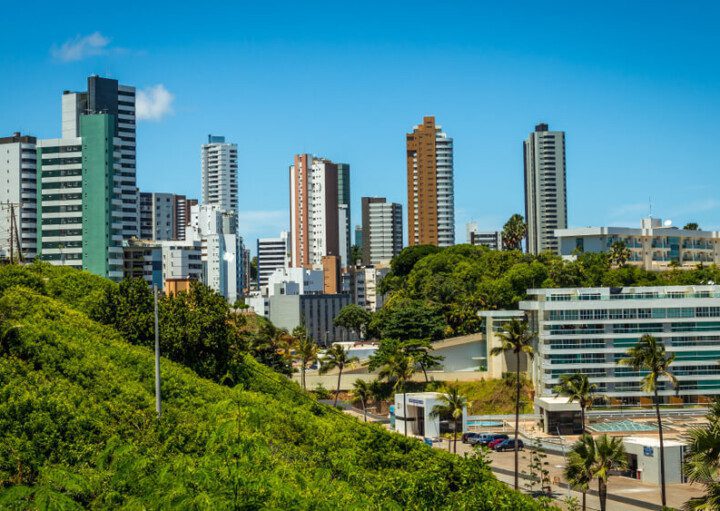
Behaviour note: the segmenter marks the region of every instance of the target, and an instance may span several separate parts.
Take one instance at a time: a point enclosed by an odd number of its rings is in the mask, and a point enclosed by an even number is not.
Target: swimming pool
[[[628,420],[621,420],[621,421],[598,423],[594,423],[587,428],[596,432],[625,432],[648,431],[657,431],[657,426],[653,424]]]
[[[469,420],[467,423],[468,426],[475,427],[503,427],[503,421],[477,420]]]

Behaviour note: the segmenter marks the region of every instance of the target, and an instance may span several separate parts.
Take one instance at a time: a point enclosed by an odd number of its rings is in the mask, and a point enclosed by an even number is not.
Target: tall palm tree
[[[705,493],[702,497],[692,498],[684,505],[685,509],[693,511],[720,509],[720,400],[715,400],[707,416],[708,423],[705,427],[690,429],[689,437],[688,453],[684,469],[689,481],[693,483],[699,483],[705,486]]]
[[[598,490],[601,511],[606,511],[607,483],[610,476],[610,470],[621,469],[627,466],[627,458],[621,438],[602,435],[596,439],[585,433],[573,446],[568,456],[568,465],[565,470],[565,476],[572,485],[575,480],[583,492],[583,507],[585,503],[585,492],[593,478],[598,478]]]
[[[353,383],[353,388],[352,395],[353,399],[361,401],[364,417],[364,421],[367,422],[367,402],[371,399],[373,395],[372,391],[371,384],[366,381],[362,379],[358,379]]]
[[[514,445],[515,463],[514,486],[516,490],[519,488],[518,480],[519,462],[518,443],[519,427],[519,419],[521,399],[521,393],[522,381],[520,377],[520,368],[521,354],[526,354],[531,360],[534,356],[532,343],[535,336],[533,332],[530,331],[526,322],[513,319],[504,324],[500,333],[501,345],[491,349],[490,356],[497,356],[502,355],[507,352],[515,354],[516,366],[515,428],[514,435]]]
[[[455,385],[448,385],[445,391],[440,397],[441,403],[433,407],[430,414],[433,417],[438,417],[442,415],[448,415],[452,417],[453,421],[453,452],[457,453],[457,438],[458,422],[462,417],[464,409],[468,406],[467,399],[460,394],[459,388]]]
[[[586,511],[586,495],[593,478],[592,466],[594,459],[589,457],[582,457],[577,451],[573,450],[568,453],[566,465],[564,469],[564,477],[573,489],[581,491],[582,495],[582,510]]]
[[[337,367],[338,371],[337,389],[336,389],[333,406],[337,405],[340,390],[341,380],[343,370],[346,366],[358,361],[358,357],[352,357],[348,356],[348,351],[344,349],[342,345],[335,344],[325,352],[325,355],[322,361],[319,373],[324,374]]]
[[[411,379],[415,371],[415,361],[413,357],[402,352],[399,352],[390,356],[379,372],[379,377],[393,383],[393,388],[396,393],[398,389],[402,389],[403,395],[404,433],[407,437],[407,421],[408,423],[406,400],[406,382]]]
[[[293,333],[295,353],[295,359],[300,362],[301,384],[304,390],[306,390],[306,371],[307,367],[317,360],[318,346],[313,339],[308,336],[306,330],[302,326],[294,328]]]
[[[577,401],[580,404],[581,412],[582,432],[585,433],[586,423],[586,410],[592,406],[594,396],[594,392],[598,385],[590,383],[587,375],[580,373],[573,373],[571,374],[564,374],[560,376],[560,384],[554,389],[557,396],[567,397],[569,402]]]
[[[621,359],[618,363],[633,367],[636,371],[645,370],[649,373],[642,378],[644,392],[653,393],[659,435],[660,453],[661,499],[662,506],[666,508],[665,466],[664,453],[663,429],[660,412],[660,404],[658,394],[658,380],[662,377],[668,379],[673,387],[677,388],[677,380],[669,368],[675,358],[675,354],[667,354],[664,345],[651,335],[645,334],[641,338],[637,345],[631,348],[627,352],[628,357]]]

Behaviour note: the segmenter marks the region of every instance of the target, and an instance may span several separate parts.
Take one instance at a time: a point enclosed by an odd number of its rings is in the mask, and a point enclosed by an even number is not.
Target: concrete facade
[[[400,253],[403,247],[402,228],[402,206],[397,203],[388,203],[384,197],[361,197],[363,245],[362,250],[362,261],[365,266],[384,262],[388,262]]]
[[[11,236],[15,240],[15,233],[11,234],[11,226],[17,233],[17,239],[13,243],[13,257],[17,259],[19,255],[17,251],[18,245],[24,261],[31,261],[35,259],[37,251],[37,174],[36,137],[22,135],[18,132],[9,137],[0,138],[0,258],[7,259],[11,256],[10,243]]]
[[[529,299],[520,303],[520,309],[526,312],[533,331],[537,333],[535,355],[530,372],[538,397],[552,396],[561,374],[581,372],[597,385],[597,393],[606,396],[609,406],[652,405],[652,400],[641,387],[641,377],[643,373],[617,363],[644,334],[651,334],[662,342],[668,352],[677,355],[671,370],[680,383],[677,391],[664,379],[660,380],[658,392],[662,403],[678,407],[706,403],[720,394],[720,320],[720,285],[608,288],[528,289]]]
[[[423,118],[423,124],[414,127],[413,132],[406,135],[408,230],[408,245],[430,244],[442,247],[453,245],[455,241],[454,228],[454,198],[453,139],[443,132],[441,126],[435,124],[435,117],[429,116]]]
[[[579,253],[602,253],[609,252],[615,242],[623,242],[630,252],[629,264],[640,266],[647,270],[665,270],[674,265],[690,268],[700,265],[720,264],[720,232],[716,231],[690,230],[667,226],[658,218],[647,218],[642,221],[640,228],[604,227],[592,227],[564,229],[554,231],[559,242],[561,256],[571,256]]]
[[[525,219],[527,226],[526,246],[528,253],[537,254],[545,251],[558,252],[558,243],[554,230],[567,228],[566,168],[565,153],[565,133],[561,131],[549,131],[548,124],[538,124],[524,143],[525,205]]]
[[[237,145],[225,142],[225,137],[208,135],[208,143],[201,145],[202,203],[209,205],[215,205],[225,210],[237,213],[238,205],[238,180]]]

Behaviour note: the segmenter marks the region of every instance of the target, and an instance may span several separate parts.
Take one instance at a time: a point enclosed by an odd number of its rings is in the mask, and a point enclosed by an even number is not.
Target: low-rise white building
[[[694,267],[700,264],[720,264],[720,232],[685,229],[665,225],[660,218],[646,218],[642,220],[640,228],[610,227],[588,227],[556,230],[555,234],[558,239],[560,254],[567,257],[580,253],[596,253],[609,252],[615,242],[623,242],[629,251],[628,264],[638,265],[648,270],[665,270],[672,264],[684,267]]]
[[[310,270],[302,268],[283,268],[278,268],[268,277],[267,288],[267,296],[272,296],[278,294],[294,295],[313,294],[322,293],[324,283],[322,270]]]
[[[659,437],[627,437],[622,440],[628,457],[628,467],[631,477],[635,477],[645,483],[660,485],[660,450]],[[686,444],[678,441],[665,439],[664,444],[665,479],[667,484],[680,484],[686,481],[683,472]]]
[[[419,393],[395,393],[394,400],[395,431],[405,434],[407,428],[407,435],[417,435],[432,439],[440,437],[441,431],[441,417],[432,415],[433,408],[438,405],[443,406],[442,393],[436,392],[423,392]],[[458,433],[467,430],[467,410],[465,406],[461,422],[462,426]]]

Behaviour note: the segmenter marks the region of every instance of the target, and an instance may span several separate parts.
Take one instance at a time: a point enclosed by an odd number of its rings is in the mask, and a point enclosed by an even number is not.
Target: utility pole
[[[18,223],[15,215],[14,204],[11,204],[11,224],[12,224],[11,228],[13,229],[15,241],[17,244],[18,261],[22,263],[23,262],[23,258],[18,227]],[[12,239],[11,240],[11,248],[12,246]],[[12,232],[10,237],[12,238]]]
[[[158,292],[157,285],[153,285],[154,307],[155,352],[155,384],[156,406],[156,411],[159,419],[161,415],[161,397],[160,360],[159,331],[158,308]]]
[[[11,203],[10,206],[10,260],[10,264],[14,264],[14,231],[15,233],[14,226],[14,207]]]

